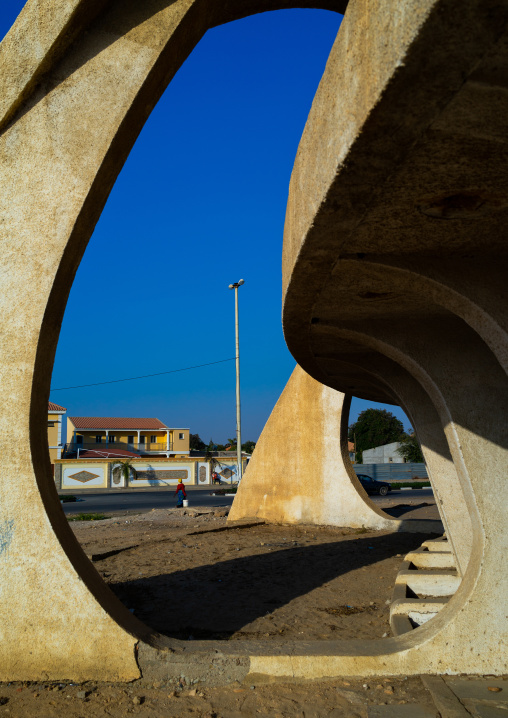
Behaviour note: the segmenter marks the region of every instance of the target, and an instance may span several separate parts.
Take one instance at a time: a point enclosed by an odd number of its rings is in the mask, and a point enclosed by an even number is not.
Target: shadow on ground
[[[202,566],[110,585],[121,601],[151,627],[168,636],[184,639],[227,639],[248,624],[345,574],[416,549],[430,535],[393,533],[387,535],[364,537],[354,537],[316,545],[301,545],[295,542],[266,544],[256,550],[264,552]],[[358,601],[368,601],[365,596],[359,595]],[[243,543],[240,536],[237,543]]]
[[[400,518],[401,516],[405,516],[405,518],[425,518],[440,519],[439,513],[437,508],[435,502],[429,503],[424,502],[417,504],[398,504],[394,506],[383,507],[383,511],[394,518]],[[408,517],[407,514],[411,514]]]

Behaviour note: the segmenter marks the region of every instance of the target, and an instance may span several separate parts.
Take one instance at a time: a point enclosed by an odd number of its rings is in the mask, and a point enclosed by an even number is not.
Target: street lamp
[[[241,436],[241,420],[240,397],[240,368],[239,345],[239,323],[238,300],[238,288],[244,284],[244,280],[242,278],[237,282],[229,285],[229,289],[235,289],[235,323],[236,359],[236,431],[237,447],[238,481],[240,481],[242,477],[242,459]]]

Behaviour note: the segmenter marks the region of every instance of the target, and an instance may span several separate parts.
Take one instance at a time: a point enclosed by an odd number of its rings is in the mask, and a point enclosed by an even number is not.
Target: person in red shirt
[[[186,495],[185,487],[182,481],[180,481],[177,486],[175,493],[176,496],[177,494],[177,503],[176,507],[179,508],[183,507],[183,500],[187,498],[187,493]]]

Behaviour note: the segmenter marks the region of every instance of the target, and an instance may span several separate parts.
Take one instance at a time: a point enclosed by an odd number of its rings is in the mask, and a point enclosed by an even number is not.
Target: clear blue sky
[[[295,364],[284,342],[281,326],[281,249],[288,184],[298,143],[330,49],[342,17],[328,11],[294,10],[261,14],[209,31],[177,74],[146,123],[114,187],[78,271],[65,314],[53,372],[52,387],[57,388],[165,371],[234,357],[234,306],[229,284],[243,277],[246,283],[240,290],[243,440],[257,439]],[[185,427],[218,444],[235,435],[235,367],[233,361],[191,371],[118,384],[52,392],[51,399],[67,407],[69,415],[155,416],[175,427]],[[0,38],[7,32],[24,3],[19,0],[4,0],[0,8]],[[354,399],[351,420],[366,406],[384,406]],[[401,418],[407,428],[408,420],[398,407],[387,407]]]

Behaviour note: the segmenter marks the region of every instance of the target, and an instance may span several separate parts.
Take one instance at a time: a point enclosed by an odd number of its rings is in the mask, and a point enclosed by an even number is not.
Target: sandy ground
[[[0,686],[0,714],[10,718],[95,718],[106,716],[117,718],[128,715],[144,718],[258,718],[266,716],[272,718],[367,718],[369,706],[388,705],[419,705],[428,708],[433,716],[437,714],[429,693],[424,688],[419,678],[368,681],[342,680],[301,684],[277,684],[257,686],[235,684],[222,688],[184,688],[178,691],[155,685],[132,684],[128,685],[88,684],[81,685],[65,684],[13,684]]]
[[[389,603],[396,574],[404,555],[430,536],[421,534],[397,534],[325,527],[256,525],[248,527],[226,527],[226,519],[207,509],[199,516],[174,510],[156,510],[140,515],[125,514],[105,521],[71,523],[74,532],[101,575],[124,604],[142,620],[164,634],[185,640],[208,639],[231,641],[255,638],[270,641],[284,640],[369,638],[381,640],[389,634]],[[341,680],[300,684],[234,685],[218,688],[182,685],[173,686],[148,683],[143,680],[130,684],[0,684],[0,716],[31,718],[119,716],[132,715],[162,717],[230,718],[256,716],[319,718],[326,716],[366,718],[369,705],[418,703],[435,712],[432,700],[419,678]],[[436,508],[422,506],[410,509],[415,518]]]
[[[403,556],[420,545],[427,535],[394,533],[320,527],[260,525],[243,528],[226,528],[226,520],[209,513],[196,518],[175,511],[155,510],[145,514],[117,521],[95,522],[85,525],[73,524],[73,528],[86,553],[94,558],[96,568],[124,604],[139,618],[163,634],[184,640],[201,639],[227,640],[260,639],[267,640],[290,639],[371,638],[380,639],[389,633],[389,605],[395,579]],[[108,552],[122,550],[108,558]]]

